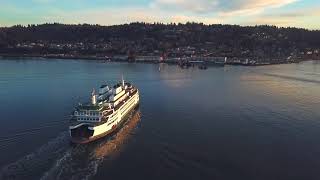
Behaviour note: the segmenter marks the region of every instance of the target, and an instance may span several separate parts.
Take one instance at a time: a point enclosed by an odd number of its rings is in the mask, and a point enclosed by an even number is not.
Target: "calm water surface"
[[[253,67],[227,66],[223,68],[213,68],[203,71],[196,68],[180,69],[176,66],[160,65],[148,64],[105,63],[95,61],[67,60],[11,60],[0,60],[0,110],[1,114],[0,149],[0,179],[160,179],[207,179],[232,180],[236,179],[253,180],[287,179],[289,180],[299,179],[318,180],[320,176],[320,62],[312,61],[296,64]],[[91,90],[103,83],[113,84],[120,79],[122,74],[141,90],[140,108],[131,114],[130,120],[118,133],[88,145],[70,145],[67,131],[69,115],[76,104],[88,100]]]

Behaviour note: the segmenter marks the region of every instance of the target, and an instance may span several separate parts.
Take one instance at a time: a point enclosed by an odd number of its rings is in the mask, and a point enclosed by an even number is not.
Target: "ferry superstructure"
[[[91,96],[91,103],[85,104],[84,105],[80,104],[76,107],[73,113],[71,121],[69,128],[70,131],[71,141],[75,143],[87,143],[108,135],[113,132],[121,126],[127,114],[133,110],[139,103],[139,93],[138,89],[129,83],[125,82],[122,78],[122,81],[118,83],[111,88],[107,85],[102,85],[99,89],[98,95],[93,89]]]

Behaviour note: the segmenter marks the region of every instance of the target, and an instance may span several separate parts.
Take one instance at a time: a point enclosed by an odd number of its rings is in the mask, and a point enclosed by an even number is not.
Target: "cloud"
[[[279,26],[284,27],[302,27],[312,29],[320,29],[320,24],[318,23],[313,23],[316,22],[320,17],[320,7],[316,7],[312,8],[308,8],[306,9],[304,8],[296,10],[280,11],[281,12],[266,13],[255,16],[242,24],[245,25],[257,25],[266,24]]]
[[[314,7],[312,8],[304,8],[292,10],[293,9],[287,10],[283,10],[275,12],[267,12],[261,15],[260,16],[260,17],[271,18],[289,18],[293,19],[300,18],[309,17],[313,17],[320,16],[320,7]]]
[[[79,8],[61,7],[57,0],[31,0],[42,2],[39,6],[35,6],[33,9],[17,6],[11,3],[6,4],[2,3],[0,9],[2,13],[9,15],[0,17],[0,26],[19,24],[28,24],[35,23],[37,24],[49,22],[58,22],[71,24],[86,23],[92,24],[111,25],[142,21],[151,23],[156,22],[170,23],[173,22],[180,23],[191,22],[201,22],[207,24],[229,24],[252,25],[267,24],[281,26],[292,26],[316,29],[320,29],[320,24],[316,23],[320,16],[320,6],[306,7],[294,6],[294,9],[285,7],[287,5],[301,0],[232,0],[200,0],[196,1],[186,0],[150,0],[150,4],[140,5],[128,5],[118,6],[102,5],[98,7],[88,6],[82,6]],[[68,0],[68,2],[87,2],[87,0]]]
[[[218,13],[222,16],[243,15],[249,15],[259,13],[263,11],[268,8],[278,8],[292,3],[298,0],[227,0],[229,1],[221,0],[200,0],[196,1],[192,0],[154,0],[151,5],[151,7],[157,7],[161,9],[174,9],[181,10],[185,12],[200,13],[208,13],[206,14],[214,13]]]
[[[195,1],[185,0],[155,0],[155,1],[151,3],[151,7],[155,8],[158,7],[161,9],[172,9],[189,11],[199,13],[205,13],[212,10],[216,9],[219,2],[216,0],[199,0]]]

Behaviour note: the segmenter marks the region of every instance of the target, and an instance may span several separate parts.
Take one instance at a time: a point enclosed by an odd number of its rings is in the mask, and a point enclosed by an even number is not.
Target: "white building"
[[[139,62],[139,61],[144,62],[148,61],[153,62],[158,62],[163,60],[161,56],[137,56],[136,55],[135,60]]]

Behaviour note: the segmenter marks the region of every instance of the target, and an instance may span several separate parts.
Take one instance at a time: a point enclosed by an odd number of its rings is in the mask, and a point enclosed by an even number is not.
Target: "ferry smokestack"
[[[125,86],[123,75],[122,76],[122,83],[123,89]]]
[[[95,105],[96,105],[97,101],[97,95],[95,93],[95,89],[93,89],[92,94],[91,101],[92,99],[92,104]]]

